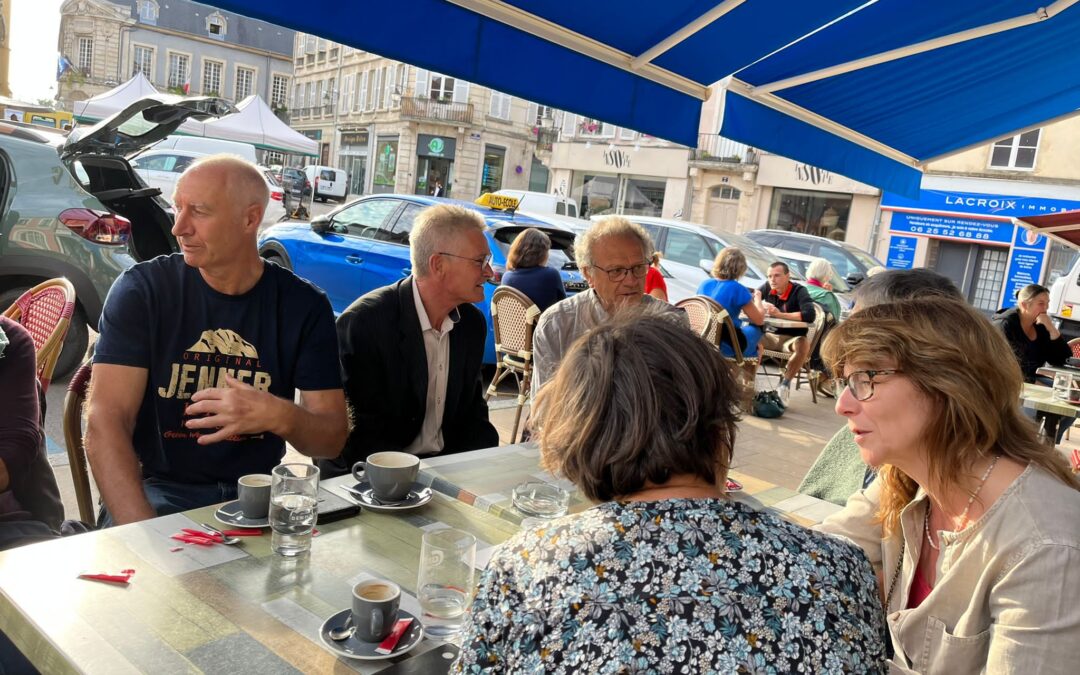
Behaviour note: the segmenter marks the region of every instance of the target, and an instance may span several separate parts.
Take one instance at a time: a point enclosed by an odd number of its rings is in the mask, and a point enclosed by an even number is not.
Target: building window
[[[587,137],[614,138],[614,127],[611,125],[592,118],[588,118],[581,116],[577,116],[577,134],[582,137]]]
[[[451,102],[453,98],[455,82],[454,78],[432,72],[431,77],[429,93],[429,97],[433,100],[444,102]]]
[[[153,80],[152,68],[154,49],[149,47],[135,46],[134,51],[132,75],[142,72],[148,79]]]
[[[222,77],[223,65],[221,62],[206,60],[204,62],[202,77],[202,94],[208,96],[220,96],[222,89]]]
[[[736,188],[729,186],[717,186],[710,189],[709,197],[712,199],[731,200],[738,200],[741,196],[741,192]]]
[[[287,76],[274,74],[272,78],[271,99],[271,107],[284,107],[286,103],[288,84],[289,80]]]
[[[484,156],[482,169],[480,194],[499,191],[502,187],[506,152],[504,148],[493,146],[486,146]]]
[[[227,23],[225,17],[219,13],[215,12],[207,17],[206,22],[206,29],[210,37],[219,40],[224,40],[227,30]]]
[[[138,9],[139,21],[145,24],[156,25],[159,10],[157,2],[150,0],[139,0],[138,5]]]
[[[374,108],[379,109],[384,108],[385,84],[386,86],[385,80],[386,68],[382,68],[374,70],[375,79]]]
[[[376,105],[375,91],[379,70],[375,69],[366,72],[365,75],[367,83],[366,92],[366,97],[364,101],[364,111],[371,111],[375,109]]]
[[[778,229],[815,235],[841,241],[845,240],[852,199],[851,194],[776,188],[773,192],[773,197],[767,227],[771,229]]]
[[[238,102],[249,96],[253,93],[254,85],[255,71],[251,69],[247,68],[238,67],[236,73],[235,101]]]
[[[183,89],[185,86],[190,84],[189,71],[189,57],[183,54],[169,53],[169,71],[167,85],[170,88]]]
[[[295,84],[293,103],[292,108],[296,109],[304,107],[304,98],[303,85],[300,83]]]
[[[397,65],[397,84],[394,90],[391,100],[391,107],[395,109],[399,108],[401,97],[404,93],[407,85],[408,72],[406,64],[402,63]]]
[[[491,95],[491,99],[489,112],[489,116],[498,119],[505,120],[509,120],[511,107],[512,97],[504,93],[492,90]]]
[[[93,39],[90,37],[78,37],[78,67],[84,75],[90,74],[92,69],[93,53]]]
[[[1030,170],[1034,169],[1041,129],[1036,129],[997,142],[993,145],[990,164],[991,168],[1019,170]]]
[[[619,135],[620,140],[634,140],[636,133],[633,129],[625,128],[621,128]]]
[[[531,115],[533,119],[527,121],[538,127],[544,126],[545,122],[552,123],[554,118],[554,110],[552,107],[539,104],[532,104],[533,114]]]

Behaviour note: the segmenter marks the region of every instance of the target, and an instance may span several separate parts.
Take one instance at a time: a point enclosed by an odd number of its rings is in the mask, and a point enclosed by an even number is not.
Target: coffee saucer
[[[374,496],[372,488],[369,482],[363,481],[352,486],[345,486],[346,491],[360,502],[363,507],[378,512],[392,512],[413,509],[428,503],[432,497],[432,491],[430,487],[414,482],[407,497],[400,502],[388,503],[381,501]]]
[[[264,528],[269,526],[269,520],[268,516],[257,519],[245,517],[242,512],[240,507],[239,500],[235,500],[222,505],[216,510],[214,514],[215,519],[221,523],[241,528],[248,528],[257,529]]]
[[[406,632],[400,639],[392,653],[388,654],[382,654],[375,652],[380,642],[365,642],[361,640],[354,634],[345,640],[335,641],[330,638],[329,633],[331,629],[343,626],[351,611],[349,607],[328,618],[321,626],[319,632],[320,640],[329,650],[342,657],[365,660],[379,660],[399,656],[408,652],[412,649],[422,640],[424,633],[423,626],[415,616],[403,609],[399,610],[399,618],[412,618],[413,620]]]

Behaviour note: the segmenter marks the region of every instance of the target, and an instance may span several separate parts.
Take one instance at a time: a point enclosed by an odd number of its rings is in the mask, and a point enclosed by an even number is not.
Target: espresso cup
[[[366,481],[370,484],[375,497],[383,501],[401,501],[407,497],[419,471],[419,458],[409,453],[391,451],[375,453],[368,456],[367,460],[354,463],[352,470],[353,476],[359,481]]]
[[[237,489],[240,508],[244,517],[251,519],[262,519],[268,516],[270,501],[272,477],[267,474],[249,474],[239,478]]]
[[[400,588],[392,582],[378,579],[371,579],[358,583],[353,590],[352,607],[353,623],[355,627],[355,636],[360,640],[366,642],[380,642],[388,636],[393,629],[398,617],[400,601]]]

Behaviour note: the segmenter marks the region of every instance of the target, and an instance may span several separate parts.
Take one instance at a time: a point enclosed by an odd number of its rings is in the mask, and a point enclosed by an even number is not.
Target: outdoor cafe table
[[[371,576],[389,578],[403,588],[402,608],[420,616],[415,595],[421,533],[449,526],[469,531],[478,537],[478,567],[486,564],[495,546],[519,530],[520,516],[508,506],[512,486],[529,478],[556,479],[539,471],[536,448],[515,445],[425,460],[420,480],[436,487],[431,502],[417,509],[393,514],[364,511],[355,517],[319,526],[310,554],[288,559],[271,553],[269,532],[234,546],[182,546],[169,536],[213,519],[214,506],[20,548],[0,553],[0,627],[42,673],[224,672],[243,673],[376,672],[442,645],[427,638],[409,653],[391,660],[372,662],[340,659],[321,645],[317,632],[326,618],[349,606],[354,583]],[[760,507],[769,507],[798,522],[810,525],[839,508],[747,476],[732,474],[746,486],[735,498]],[[128,586],[77,579],[80,573],[118,572],[125,569],[136,570]],[[344,497],[340,486],[356,482],[347,476],[324,481],[323,486]],[[577,512],[589,506],[576,495],[570,509]]]
[[[769,317],[764,318],[764,325],[769,326],[773,326],[779,328],[808,328],[810,324],[806,322],[801,321],[777,318]]]
[[[1060,417],[1076,418],[1080,411],[1078,407],[1055,398],[1052,387],[1037,384],[1025,383],[1021,397],[1022,405],[1032,408],[1039,412],[1048,413],[1046,434],[1051,438],[1056,438],[1056,433]]]

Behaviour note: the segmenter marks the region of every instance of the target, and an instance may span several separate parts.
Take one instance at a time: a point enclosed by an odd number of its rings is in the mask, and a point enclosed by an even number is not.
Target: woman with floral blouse
[[[544,468],[564,475],[598,506],[524,531],[499,547],[482,576],[466,627],[458,672],[600,673],[881,672],[885,632],[875,577],[863,553],[849,543],[819,535],[729,499],[723,490],[735,440],[738,391],[734,376],[718,352],[684,327],[667,318],[633,312],[597,328],[578,341],[536,403]]]

